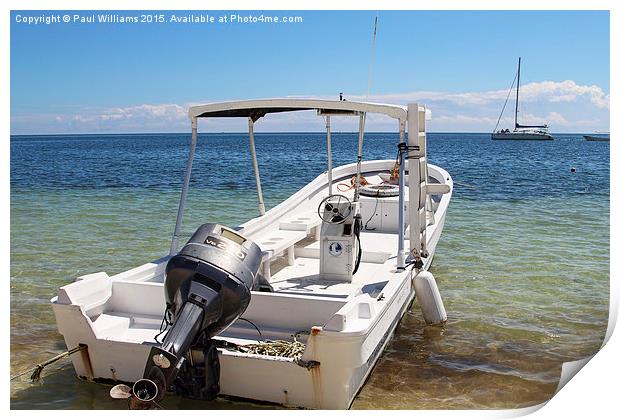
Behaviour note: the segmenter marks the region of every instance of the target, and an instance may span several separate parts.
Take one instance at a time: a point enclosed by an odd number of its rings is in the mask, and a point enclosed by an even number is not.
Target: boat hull
[[[307,337],[301,362],[290,358],[243,353],[220,348],[220,395],[269,402],[286,406],[321,409],[348,409],[392,337],[399,322],[415,296],[413,281],[416,271],[410,268],[401,272],[391,269],[372,281],[386,283],[381,292],[381,298],[362,294],[344,299],[253,291],[250,304],[243,316],[259,324],[264,333],[273,336],[280,330],[283,339],[300,330],[312,331]],[[52,302],[59,332],[63,335],[68,349],[86,343],[87,350],[71,355],[76,374],[82,379],[103,383],[131,383],[143,377],[145,364],[165,309],[164,278],[168,256],[112,277],[103,272],[80,277],[75,283],[62,287]],[[308,206],[309,199],[325,190],[327,179],[324,173],[288,199],[265,214],[242,225],[244,234],[256,234],[293,209]],[[450,192],[443,195],[435,210],[434,223],[427,228],[427,247],[430,256],[424,260],[424,269],[429,269],[443,228],[451,195],[452,181],[447,171],[429,164],[429,176],[450,186]],[[235,323],[215,339],[227,340],[248,338],[241,327],[252,328]],[[363,170],[382,171],[391,168],[392,161],[363,162]],[[355,169],[355,164],[334,169],[338,178],[348,180]]]
[[[509,133],[493,133],[491,136],[492,140],[536,140],[541,141],[554,140],[553,136],[549,134],[537,133],[517,133],[511,132]]]
[[[586,141],[595,141],[608,142],[610,141],[610,137],[608,136],[595,136],[585,135],[583,136]]]
[[[321,363],[313,368],[303,367],[288,358],[234,353],[226,350],[220,350],[220,395],[273,403],[285,406],[316,409],[348,409],[385,348],[391,339],[397,326],[414,297],[410,271],[403,276],[403,280],[383,315],[377,318],[375,326],[362,334],[340,334],[321,329],[306,342],[308,359]],[[54,311],[58,324],[63,329],[72,324],[70,333],[65,332],[64,337],[68,347],[86,344],[88,350],[71,355],[78,378],[98,383],[110,384],[125,383],[130,384],[142,378],[145,363],[153,343],[132,343],[95,336],[84,321],[81,328],[75,329],[77,320],[85,320],[80,308],[75,306],[54,304]]]

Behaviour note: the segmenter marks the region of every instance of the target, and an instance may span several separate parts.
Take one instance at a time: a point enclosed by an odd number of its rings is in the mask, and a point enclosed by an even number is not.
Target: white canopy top
[[[268,99],[233,101],[194,106],[190,107],[188,114],[191,119],[205,117],[252,117],[254,121],[267,114],[272,113],[308,110],[315,110],[326,113],[335,114],[341,113],[360,112],[383,114],[392,118],[405,120],[407,116],[407,108],[402,106],[350,101],[291,98],[282,98],[278,99]]]
[[[196,147],[198,127],[197,118],[244,117],[248,119],[250,149],[256,182],[260,216],[265,214],[259,171],[254,142],[254,122],[267,114],[284,112],[316,110],[318,114],[326,116],[328,163],[328,181],[330,195],[332,180],[331,174],[330,115],[355,115],[359,117],[357,170],[354,200],[357,200],[361,176],[362,149],[364,134],[364,127],[367,113],[386,115],[399,121],[399,209],[398,268],[405,268],[404,238],[404,203],[405,177],[404,162],[405,156],[400,146],[407,144],[413,148],[406,149],[410,159],[419,161],[426,156],[425,120],[430,117],[430,110],[413,102],[405,106],[341,100],[327,100],[303,98],[278,98],[274,99],[242,100],[191,106],[188,111],[192,126],[192,137],[179,208],[169,255],[174,255],[177,250],[185,204],[190,181],[192,164]],[[426,181],[421,181],[421,173],[417,171],[409,171],[409,185],[415,185],[419,194],[411,194],[409,199],[411,208],[415,208],[416,203],[422,203],[419,191]],[[419,226],[419,212],[410,212],[411,226]],[[414,245],[417,253],[424,251],[425,244],[420,237]],[[405,142],[406,126],[409,126],[407,143]],[[413,153],[414,149],[419,151],[420,155]],[[415,227],[412,232],[418,231]]]

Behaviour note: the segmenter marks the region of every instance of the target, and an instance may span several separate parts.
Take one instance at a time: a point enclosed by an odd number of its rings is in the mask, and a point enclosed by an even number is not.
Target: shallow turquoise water
[[[413,304],[352,408],[472,408],[528,406],[548,399],[556,387],[562,362],[589,356],[599,348],[606,330],[609,296],[609,144],[586,142],[578,135],[557,136],[554,142],[492,142],[486,134],[429,134],[429,160],[449,170],[455,181],[455,190],[433,266],[450,320],[443,328],[424,326],[417,303]],[[62,337],[57,333],[49,301],[59,287],[79,275],[99,271],[116,273],[167,254],[180,192],[188,135],[47,136],[19,136],[11,138],[11,374],[19,372],[63,349]],[[256,201],[246,139],[243,135],[221,134],[201,137],[183,233],[187,238],[199,224],[210,220],[235,226],[256,215]],[[324,138],[320,134],[258,134],[257,145],[267,206],[277,204],[324,170]],[[48,370],[41,385],[29,385],[26,380],[12,382],[11,408],[124,408],[107,397],[108,387],[78,381],[69,363]],[[368,134],[364,152],[367,158],[394,158],[397,138],[391,134]],[[272,406],[222,400],[206,403],[170,398],[165,401],[168,408],[268,408]],[[339,134],[334,139],[335,165],[354,160],[355,134]]]

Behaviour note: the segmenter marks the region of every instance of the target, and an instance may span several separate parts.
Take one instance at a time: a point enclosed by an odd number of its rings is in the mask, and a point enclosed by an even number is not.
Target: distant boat
[[[504,111],[506,103],[504,105],[494,131],[490,137],[494,140],[553,140],[552,136],[548,131],[548,125],[522,125],[518,123],[518,109],[519,99],[520,77],[520,69],[521,59],[519,56],[517,76],[517,85],[515,107],[515,117],[514,128],[513,130],[507,129],[497,130],[500,121]],[[512,90],[512,85],[506,100],[507,102]]]
[[[593,135],[583,135],[584,139],[587,141],[605,141],[609,142],[610,140],[610,133],[596,133]]]

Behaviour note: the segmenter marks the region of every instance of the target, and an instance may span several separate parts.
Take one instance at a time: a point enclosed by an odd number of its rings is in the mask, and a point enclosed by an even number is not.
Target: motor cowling
[[[167,265],[165,285],[166,317],[172,324],[161,346],[152,347],[143,376],[157,384],[157,400],[161,400],[166,390],[174,389],[187,396],[203,399],[213,398],[219,390],[219,363],[216,349],[212,346],[210,339],[232,324],[247,308],[262,260],[262,252],[256,244],[231,229],[218,224],[203,224],[193,235],[177,255],[172,256]],[[192,346],[199,346],[204,351],[203,366],[186,366],[185,356]],[[203,377],[197,380],[195,372],[200,372]]]
[[[221,311],[214,321],[212,315],[204,318],[201,329],[206,329],[209,336],[216,335],[237,319],[248,306],[258,270],[261,264],[262,252],[254,242],[223,226],[216,224],[205,224],[199,227],[179,253],[170,259],[166,268],[165,295],[169,311],[173,314],[173,322],[184,303],[193,299],[196,291],[191,288],[210,288],[209,294],[215,293],[220,297]]]

